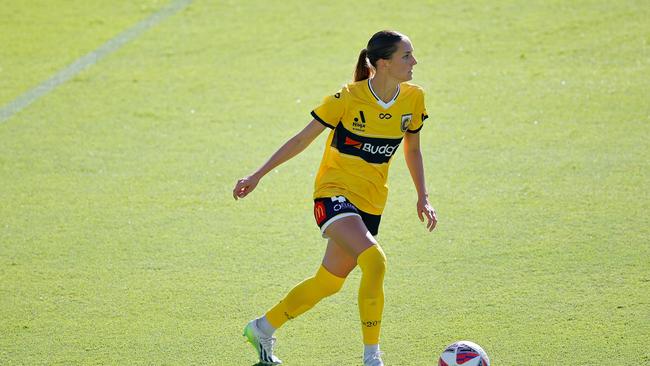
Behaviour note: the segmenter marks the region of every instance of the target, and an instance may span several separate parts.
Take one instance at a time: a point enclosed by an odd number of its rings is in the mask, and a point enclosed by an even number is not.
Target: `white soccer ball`
[[[460,341],[450,345],[444,350],[439,359],[438,366],[489,366],[490,362],[487,353],[477,344],[470,341]]]

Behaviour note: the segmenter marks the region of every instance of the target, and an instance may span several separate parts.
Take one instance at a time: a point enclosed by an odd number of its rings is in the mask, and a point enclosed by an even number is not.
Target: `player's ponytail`
[[[398,47],[397,44],[403,39],[407,37],[397,31],[384,30],[374,34],[368,42],[367,47],[360,52],[356,67],[354,74],[354,81],[358,81],[368,79],[377,67],[377,61],[380,59],[390,59],[394,52],[396,52]]]
[[[371,71],[369,62],[367,56],[367,49],[365,48],[360,52],[355,71],[354,76],[354,81],[358,81],[370,78]]]

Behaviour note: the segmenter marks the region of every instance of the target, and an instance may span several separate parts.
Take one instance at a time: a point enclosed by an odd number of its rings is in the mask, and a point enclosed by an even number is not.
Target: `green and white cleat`
[[[259,357],[260,364],[265,365],[277,365],[282,364],[282,361],[273,354],[273,349],[276,339],[275,337],[265,337],[261,331],[258,328],[256,324],[256,320],[253,320],[248,323],[244,329],[243,335],[247,340],[255,349]]]

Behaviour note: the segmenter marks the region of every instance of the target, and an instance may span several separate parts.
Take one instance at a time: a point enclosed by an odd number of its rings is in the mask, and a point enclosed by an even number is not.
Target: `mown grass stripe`
[[[31,89],[20,96],[0,109],[0,123],[5,121],[28,106],[35,101],[44,96],[60,85],[66,82],[83,70],[95,64],[108,55],[117,50],[149,29],[168,17],[180,11],[189,5],[192,0],[177,0],[153,14],[149,17],[145,19],[111,39],[95,50],[78,59],[74,62],[37,86]]]

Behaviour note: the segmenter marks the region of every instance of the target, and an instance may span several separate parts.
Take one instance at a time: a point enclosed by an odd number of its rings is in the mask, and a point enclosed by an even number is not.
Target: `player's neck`
[[[375,74],[370,80],[371,85],[374,92],[380,99],[386,103],[390,102],[396,94],[399,81],[396,80],[381,74]]]

